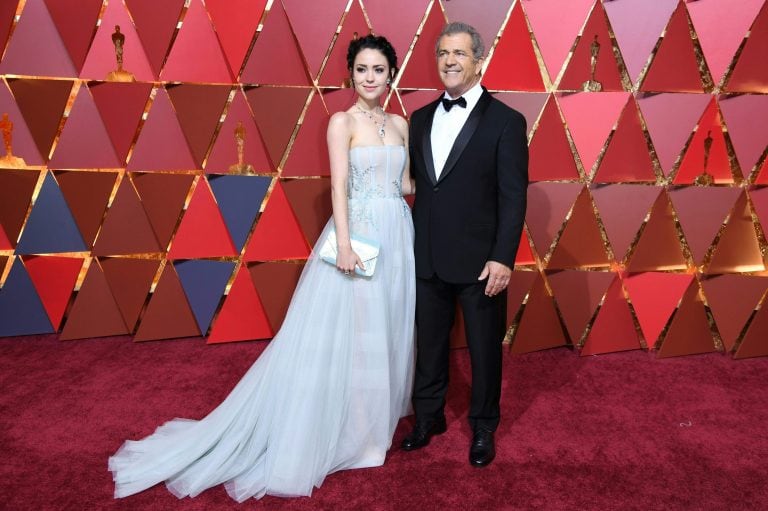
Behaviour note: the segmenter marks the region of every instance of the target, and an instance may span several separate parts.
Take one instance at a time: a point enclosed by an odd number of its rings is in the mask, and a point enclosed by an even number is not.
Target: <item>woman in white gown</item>
[[[163,481],[176,497],[193,496],[222,482],[230,496],[239,501],[268,494],[283,496],[307,496],[334,471],[382,465],[398,420],[409,412],[414,352],[414,295],[413,227],[410,212],[401,195],[414,192],[407,161],[407,122],[399,116],[384,113],[379,103],[397,69],[395,51],[386,39],[369,35],[349,43],[348,62],[357,97],[352,108],[331,116],[327,136],[331,167],[333,215],[316,243],[317,251],[333,228],[337,234],[338,254],[335,265],[322,261],[314,251],[304,269],[280,331],[224,401],[202,420],[175,419],[159,427],[153,434],[139,441],[127,441],[109,460],[109,469],[113,474],[116,498],[134,494]],[[365,266],[349,244],[351,234],[379,241],[380,251],[374,274],[370,278],[354,274]]]

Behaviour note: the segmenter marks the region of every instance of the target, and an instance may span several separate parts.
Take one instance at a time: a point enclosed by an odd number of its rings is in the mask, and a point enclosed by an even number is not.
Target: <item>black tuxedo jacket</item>
[[[411,117],[410,132],[410,164],[416,183],[416,195],[413,210],[415,230],[416,277],[427,279],[435,275],[446,282],[459,284],[476,282],[486,262],[492,260],[513,267],[525,216],[528,178],[528,153],[525,117],[494,98],[485,89],[455,141],[439,179],[435,177],[430,134],[434,112],[440,103],[439,99],[414,112]]]

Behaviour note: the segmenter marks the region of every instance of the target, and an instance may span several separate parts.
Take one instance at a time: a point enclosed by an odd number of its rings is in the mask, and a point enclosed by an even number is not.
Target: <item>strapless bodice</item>
[[[402,198],[401,181],[406,159],[406,151],[403,145],[367,145],[351,147],[349,154],[348,198],[353,199],[396,198]]]

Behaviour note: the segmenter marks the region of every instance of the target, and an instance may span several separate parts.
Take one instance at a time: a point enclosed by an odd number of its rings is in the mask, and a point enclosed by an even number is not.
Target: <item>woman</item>
[[[383,112],[379,104],[396,71],[396,53],[386,38],[370,35],[350,42],[347,59],[357,98],[351,109],[332,115],[327,132],[331,169],[333,215],[315,245],[319,249],[332,231],[336,233],[338,255],[333,266],[313,254],[305,267],[280,331],[226,399],[201,421],[176,419],[159,427],[151,436],[139,441],[127,441],[109,461],[109,470],[113,472],[116,498],[131,495],[163,481],[177,497],[192,496],[223,482],[229,494],[238,501],[267,494],[283,496],[307,496],[322,483],[326,475],[339,470],[382,465],[399,418],[408,413],[413,369],[414,281],[413,224],[402,194],[413,193],[405,145],[408,138],[406,120]],[[366,270],[365,264],[350,245],[353,235],[376,240],[381,247],[373,276],[363,277],[354,272]]]

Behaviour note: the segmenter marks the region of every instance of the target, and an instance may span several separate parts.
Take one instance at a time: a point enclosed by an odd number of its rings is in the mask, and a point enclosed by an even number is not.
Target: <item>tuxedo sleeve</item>
[[[509,121],[504,128],[497,149],[497,191],[498,195],[497,206],[497,229],[495,243],[489,259],[513,267],[524,223],[527,199],[528,173],[528,150],[525,117],[514,111]]]
[[[413,177],[414,159],[416,157],[415,150],[415,145],[417,142],[417,131],[419,123],[418,119],[419,115],[418,111],[412,114],[410,122],[409,131],[409,138],[408,142],[409,158]]]

